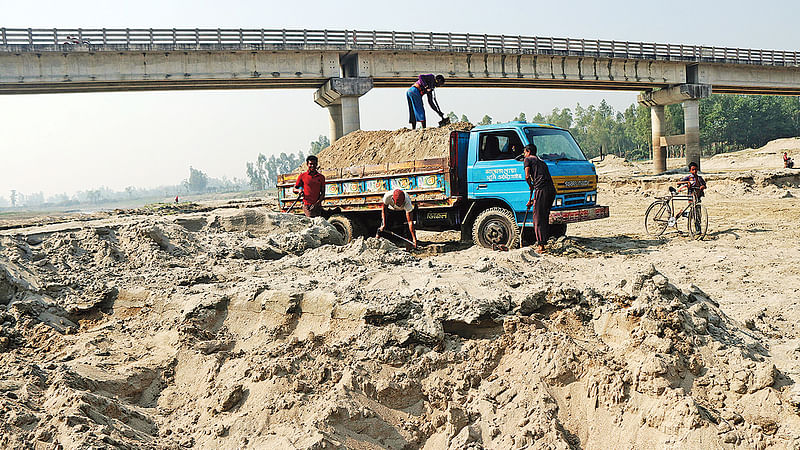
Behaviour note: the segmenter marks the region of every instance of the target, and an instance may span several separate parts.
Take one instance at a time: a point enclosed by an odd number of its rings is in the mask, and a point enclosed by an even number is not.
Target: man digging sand
[[[417,248],[418,244],[412,218],[413,204],[407,193],[401,189],[394,189],[396,190],[386,192],[383,198],[381,217],[381,225],[378,231],[378,235],[385,231],[387,226],[387,215],[390,215],[389,211],[405,211],[405,214],[410,234],[414,242],[410,241],[400,236],[396,236],[413,244],[413,248]]]

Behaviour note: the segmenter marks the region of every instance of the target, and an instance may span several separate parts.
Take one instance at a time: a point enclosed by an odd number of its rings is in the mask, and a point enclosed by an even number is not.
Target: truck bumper
[[[560,224],[573,223],[610,217],[609,216],[609,206],[593,206],[574,209],[551,211],[550,216],[550,224]]]

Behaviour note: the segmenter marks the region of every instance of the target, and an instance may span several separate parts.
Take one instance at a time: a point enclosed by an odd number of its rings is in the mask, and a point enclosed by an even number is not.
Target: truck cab
[[[574,139],[568,131],[549,124],[535,124],[520,121],[474,127],[467,135],[460,136],[465,142],[458,151],[465,152],[464,165],[466,183],[460,185],[474,212],[465,216],[465,223],[471,223],[471,234],[475,243],[487,247],[494,245],[510,245],[516,239],[517,227],[524,225],[532,228],[533,218],[526,206],[532,195],[525,178],[525,173],[521,156],[525,145],[534,144],[538,151],[537,156],[546,163],[556,188],[556,195],[551,214],[551,235],[559,236],[565,234],[567,223],[603,218],[608,216],[608,207],[597,205],[597,177],[594,165],[587,159]]]

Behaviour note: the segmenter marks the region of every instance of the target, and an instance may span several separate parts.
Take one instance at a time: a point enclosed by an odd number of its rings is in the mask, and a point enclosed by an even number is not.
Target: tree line
[[[701,151],[704,156],[747,148],[759,148],[772,139],[800,136],[800,96],[713,95],[699,101]],[[632,104],[623,111],[616,111],[604,100],[598,105],[584,107],[579,104],[574,108],[556,108],[547,114],[538,113],[527,121],[535,123],[548,123],[570,130],[588,157],[598,156],[601,146],[606,153],[610,152],[631,160],[650,158],[651,136],[650,108],[639,104]],[[684,134],[684,120],[682,104],[665,106],[665,135]],[[486,115],[475,125],[484,125],[494,123],[492,117]],[[526,113],[522,112],[511,120],[527,120]],[[453,112],[447,115],[453,121],[457,121],[458,115]],[[470,122],[465,114],[459,120]]]
[[[255,162],[246,162],[246,175],[252,190],[263,190],[275,186],[277,182],[277,178],[279,174],[290,172],[301,165],[305,160],[305,156],[301,150],[296,153],[289,153],[283,152],[278,155],[265,156],[263,153],[259,153]],[[311,142],[308,155],[316,155],[324,149],[331,145],[328,137],[320,135],[317,140]]]
[[[0,207],[27,208],[68,207],[82,205],[96,205],[108,202],[120,202],[138,199],[170,198],[183,195],[217,192],[236,192],[248,189],[248,183],[240,178],[229,179],[225,177],[219,178],[210,177],[202,171],[190,166],[189,171],[189,177],[174,185],[164,185],[151,188],[143,188],[128,186],[122,190],[116,191],[104,186],[92,189],[81,190],[71,195],[64,193],[45,196],[43,192],[26,193],[16,190],[10,190],[8,197],[0,196]]]

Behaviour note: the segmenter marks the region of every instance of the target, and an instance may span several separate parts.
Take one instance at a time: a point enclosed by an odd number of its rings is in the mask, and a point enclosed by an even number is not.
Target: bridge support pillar
[[[685,126],[685,137],[675,136],[671,138],[681,138],[686,147],[686,163],[693,161],[700,164],[699,127],[699,99],[707,97],[711,94],[711,86],[702,84],[683,84],[654,91],[644,92],[638,96],[638,102],[651,108],[652,141],[653,149],[653,169],[656,174],[666,171],[666,136],[664,136],[664,126],[665,122],[664,105],[683,103]]]
[[[701,153],[700,144],[699,115],[699,100],[687,100],[683,102],[684,124],[686,144],[685,152],[687,168],[689,163],[694,162],[698,164],[699,171]]]
[[[661,139],[664,134],[665,114],[664,106],[662,105],[650,106],[651,118],[651,123],[652,145],[653,153],[652,157],[654,173],[658,174],[666,171],[666,147],[662,145]]]
[[[342,109],[342,104],[333,104],[326,107],[329,113],[330,117],[330,134],[329,138],[332,143],[343,136]]]
[[[330,116],[330,141],[333,142],[345,135],[360,128],[359,97],[367,93],[373,86],[372,78],[362,77],[355,77],[351,78],[331,78],[314,93],[314,101],[321,106],[328,108]]]

